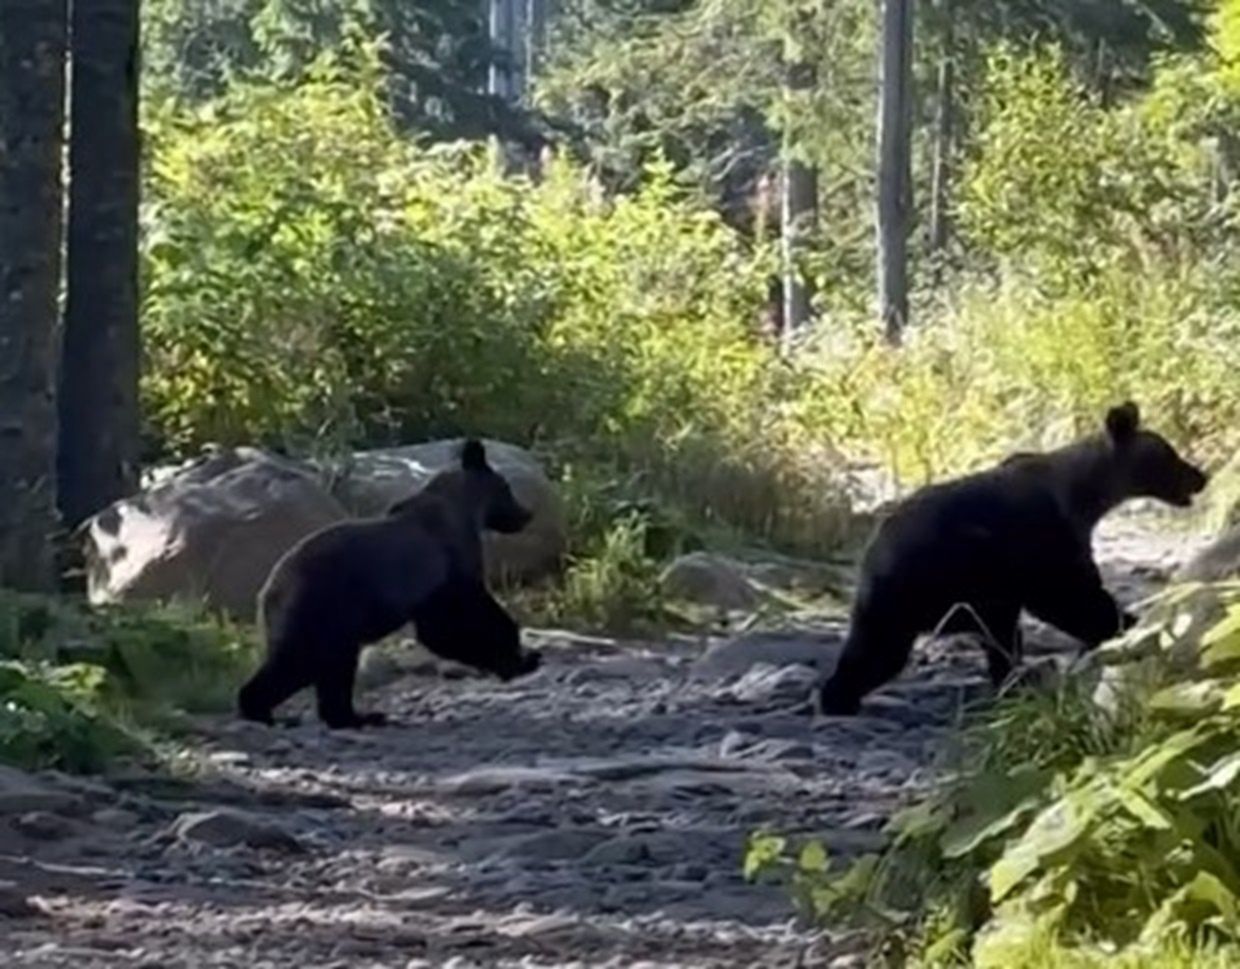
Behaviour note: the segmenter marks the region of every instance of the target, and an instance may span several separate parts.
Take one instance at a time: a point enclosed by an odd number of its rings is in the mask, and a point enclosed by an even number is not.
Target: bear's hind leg
[[[323,723],[332,729],[344,729],[383,725],[387,718],[379,712],[361,713],[353,707],[353,693],[361,647],[357,644],[337,645],[323,649],[319,672],[315,680],[318,714]]]
[[[826,715],[853,715],[857,713],[865,696],[897,677],[907,664],[917,634],[913,631],[888,624],[873,624],[854,617],[842,652],[832,675],[821,688],[819,695],[819,708]]]

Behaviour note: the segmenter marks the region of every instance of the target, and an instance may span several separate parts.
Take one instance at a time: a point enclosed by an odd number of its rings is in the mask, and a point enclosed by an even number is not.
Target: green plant
[[[253,644],[243,630],[183,606],[122,606],[90,610],[70,601],[0,590],[0,759],[31,766],[57,766],[75,770],[96,769],[117,753],[139,751],[147,742],[138,724],[166,724],[178,713],[222,710],[231,707],[236,687],[252,664]]]
[[[647,521],[641,514],[629,513],[620,517],[602,533],[595,548],[581,554],[569,564],[561,584],[544,607],[547,619],[620,634],[648,631],[659,626],[663,620],[658,580],[659,563],[647,553]]]
[[[1147,622],[1095,654],[1106,674],[1111,702],[1101,704],[1077,686],[1053,699],[1020,698],[997,704],[966,746],[972,752],[943,791],[892,821],[892,847],[841,872],[832,872],[822,849],[806,846],[789,856],[785,842],[757,839],[751,844],[748,871],[782,873],[812,915],[886,928],[925,964],[942,964],[967,955],[979,966],[1037,965],[1036,952],[1049,939],[1065,953],[1128,952],[1135,958],[1152,947],[1240,945],[1240,828],[1236,823],[1240,788],[1240,582],[1175,589],[1156,603]]]

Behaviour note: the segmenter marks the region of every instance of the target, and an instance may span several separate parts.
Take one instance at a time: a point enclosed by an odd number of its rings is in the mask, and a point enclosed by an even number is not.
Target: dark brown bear
[[[265,663],[239,691],[238,708],[243,718],[271,724],[274,708],[305,686],[315,686],[319,717],[333,729],[382,723],[382,716],[355,712],[351,696],[361,649],[421,617],[432,650],[508,678],[533,668],[522,656],[515,624],[485,592],[481,529],[514,534],[527,525],[532,515],[516,501],[506,480],[489,466],[482,444],[471,439],[463,444],[460,466],[438,473],[420,492],[394,505],[385,517],[333,524],[303,539],[278,561],[259,595],[259,612],[267,647]],[[454,615],[459,635],[453,635]]]
[[[921,489],[902,502],[878,530],[864,556],[847,639],[837,668],[820,690],[821,710],[832,715],[855,714],[866,695],[897,676],[906,664],[917,635],[933,631],[981,633],[992,680],[998,686],[1021,655],[1018,621],[1022,609],[1077,639],[1091,650],[1133,622],[1105,589],[1092,555],[1091,535],[1100,518],[1129,498],[1148,497],[1185,508],[1207,483],[1205,474],[1182,458],[1162,436],[1141,428],[1137,405],[1129,402],[1108,411],[1103,432],[1047,454],[1016,454],[993,469]]]

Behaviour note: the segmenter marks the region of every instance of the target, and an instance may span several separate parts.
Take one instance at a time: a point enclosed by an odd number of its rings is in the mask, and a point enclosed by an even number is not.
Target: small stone
[[[794,665],[811,667],[823,675],[832,671],[843,643],[844,631],[842,625],[839,630],[818,633],[804,630],[748,633],[713,645],[693,664],[693,676],[699,679],[723,679],[744,674],[757,664],[778,667]]]
[[[706,881],[710,871],[703,865],[695,863],[682,863],[674,866],[671,870],[672,879],[678,881],[698,883]]]
[[[74,825],[64,817],[45,811],[32,811],[15,818],[11,823],[12,827],[27,837],[39,840],[59,840],[67,837],[73,833]]]
[[[741,756],[741,752],[755,742],[753,738],[737,730],[730,730],[720,742],[719,753],[720,757],[730,757]]]
[[[102,808],[92,813],[91,819],[95,824],[115,830],[130,830],[138,826],[140,822],[140,818],[135,812],[121,808]]]
[[[25,891],[21,889],[13,881],[0,880],[0,916],[15,918],[27,917],[36,914],[37,910],[30,902]]]
[[[582,859],[582,863],[587,866],[606,866],[639,864],[650,861],[650,852],[645,840],[639,837],[622,836],[608,840],[590,850]]]
[[[819,677],[814,670],[806,666],[786,666],[778,667],[765,664],[760,664],[753,667],[738,681],[726,690],[725,694],[743,703],[780,702],[796,702],[806,699]]]
[[[49,811],[59,813],[71,813],[80,808],[82,801],[78,795],[52,786],[41,779],[18,769],[0,764],[0,815],[11,814],[20,814],[32,811]]]
[[[239,811],[222,809],[204,812],[193,812],[180,815],[171,825],[171,833],[179,839],[204,843],[219,847],[232,847],[242,845],[253,848],[269,848],[293,852],[304,850],[300,842],[289,833],[274,825]]]
[[[499,767],[495,768],[482,768],[445,778],[437,785],[444,793],[458,795],[484,796],[511,789],[550,791],[562,786],[579,782],[579,778],[571,774],[544,768]]]

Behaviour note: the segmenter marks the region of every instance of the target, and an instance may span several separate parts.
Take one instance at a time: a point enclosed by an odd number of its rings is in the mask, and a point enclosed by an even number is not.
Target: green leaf
[[[1097,819],[1100,807],[1096,794],[1097,787],[1092,785],[1082,790],[1070,792],[1039,814],[1019,841],[1008,849],[990,869],[990,893],[993,904],[1002,901],[1021,883],[1050,861],[1071,852],[1083,843]]]
[[[1240,753],[1233,753],[1225,756],[1205,769],[1206,779],[1194,786],[1178,794],[1179,800],[1188,800],[1207,793],[1229,790],[1240,776]]]
[[[1225,618],[1210,629],[1201,638],[1202,651],[1201,656],[1203,666],[1208,670],[1224,664],[1240,661],[1240,605],[1228,610]]]
[[[826,872],[828,865],[828,858],[825,846],[819,841],[814,840],[806,843],[801,849],[798,860],[798,868],[804,872],[815,873]]]
[[[1207,715],[1219,709],[1224,701],[1224,693],[1220,685],[1212,680],[1193,683],[1178,683],[1160,690],[1149,699],[1148,706],[1152,711],[1177,717],[1196,718]]]

